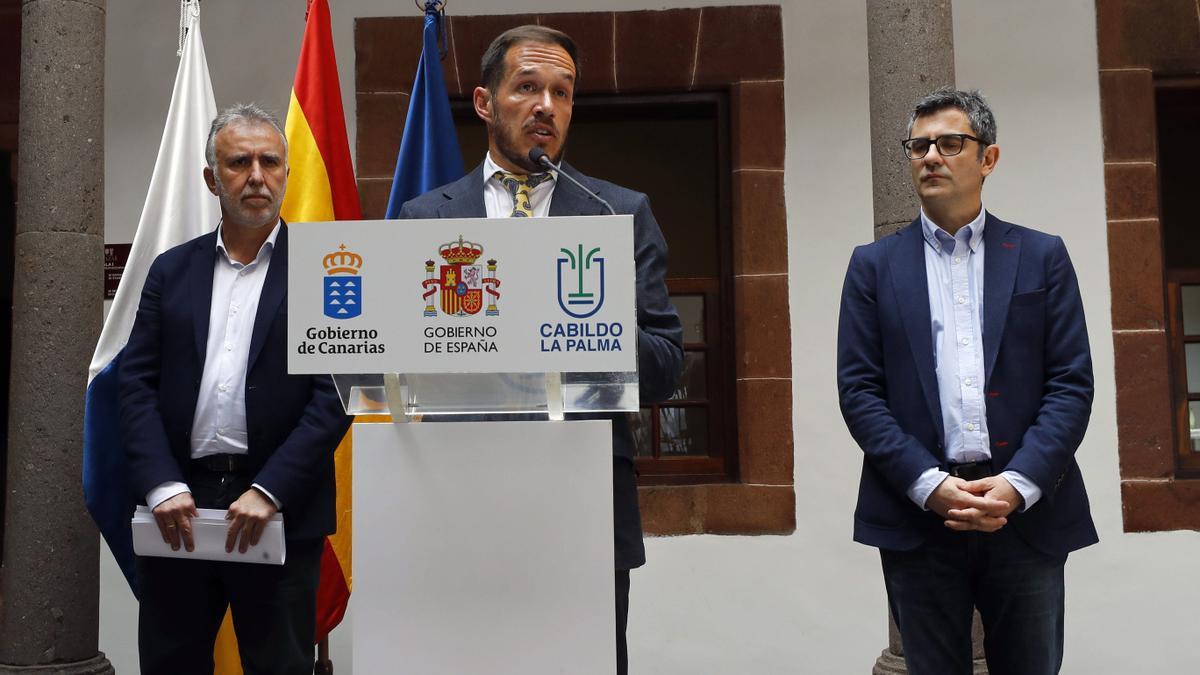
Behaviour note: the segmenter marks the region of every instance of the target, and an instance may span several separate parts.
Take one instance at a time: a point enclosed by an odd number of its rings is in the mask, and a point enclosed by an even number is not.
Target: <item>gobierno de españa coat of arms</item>
[[[482,245],[468,241],[460,234],[458,240],[439,245],[438,254],[444,261],[435,277],[435,260],[425,261],[426,278],[422,283],[424,306],[423,315],[427,317],[438,316],[438,310],[435,306],[434,296],[438,295],[441,312],[446,315],[462,317],[476,314],[483,310],[486,316],[499,316],[498,302],[500,281],[496,275],[497,260],[493,259],[486,260],[486,265],[475,264],[485,251]]]

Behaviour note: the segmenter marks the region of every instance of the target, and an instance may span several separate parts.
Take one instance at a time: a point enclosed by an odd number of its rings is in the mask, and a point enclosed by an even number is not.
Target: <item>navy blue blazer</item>
[[[1081,298],[1075,273],[1062,239],[1000,220],[988,213],[985,230],[984,293],[982,322],[987,420],[995,472],[1012,469],[1029,477],[1044,494],[1028,511],[1012,513],[1008,524],[1033,547],[1052,555],[1062,555],[1098,541],[1080,471],[1073,457],[1088,424],[1093,394],[1091,359]],[[944,461],[942,420],[936,374],[920,218],[901,231],[854,250],[844,283],[839,324],[837,372],[841,409],[850,432],[865,453],[853,529],[855,541],[882,548],[904,550],[915,548],[935,529],[944,527],[938,514],[917,507],[904,493],[922,472]]]
[[[160,254],[149,269],[131,335],[122,355],[118,373],[122,441],[129,461],[130,483],[140,504],[151,489],[167,481],[187,482],[185,468],[190,460],[190,436],[206,354],[216,251],[216,230]],[[345,414],[330,376],[289,375],[286,370],[288,231],[284,223],[277,237],[255,318],[248,360],[245,393],[249,456],[255,475],[254,479],[280,501],[288,539],[312,539],[336,531],[333,453],[353,419]]]
[[[564,162],[561,169],[608,201],[618,214],[632,214],[634,218],[634,233],[638,343],[639,391],[642,404],[653,404],[667,399],[674,391],[683,364],[682,327],[676,311],[670,301],[665,282],[667,267],[667,246],[651,210],[647,196],[605,181],[585,176]],[[406,202],[398,215],[402,219],[433,218],[486,218],[483,167],[481,163],[465,177]],[[607,215],[607,210],[596,200],[568,181],[562,179],[555,187],[548,216]],[[614,455],[632,459],[636,453],[627,415],[572,415],[572,419],[604,418],[613,419]]]

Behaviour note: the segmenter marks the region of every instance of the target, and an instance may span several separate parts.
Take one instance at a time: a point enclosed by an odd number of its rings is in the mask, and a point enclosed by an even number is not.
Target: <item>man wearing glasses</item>
[[[853,251],[843,289],[838,342],[838,386],[843,416],[864,457],[854,529],[854,540],[879,548],[891,613],[900,631],[907,668],[912,675],[972,673],[971,625],[974,608],[984,620],[986,661],[992,675],[1058,673],[1063,656],[1064,568],[1067,553],[1098,541],[1075,453],[1090,416],[1093,387],[1089,346],[1077,278],[1061,238],[1000,220],[983,208],[981,195],[984,179],[995,170],[999,156],[994,116],[980,93],[939,88],[916,104],[903,145],[922,210],[904,230]]]

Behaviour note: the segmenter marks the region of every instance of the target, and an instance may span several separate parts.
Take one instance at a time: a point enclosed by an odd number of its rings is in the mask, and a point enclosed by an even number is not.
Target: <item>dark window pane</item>
[[[1187,285],[1182,287],[1182,304],[1184,331],[1185,335],[1200,335],[1200,286],[1196,285]]]
[[[636,415],[630,414],[630,425],[635,445],[635,457],[653,457],[652,436],[652,409],[642,408]]]
[[[685,352],[684,367],[676,390],[671,398],[675,400],[685,399],[690,400],[705,400],[707,396],[707,377],[706,356],[704,352],[693,352]]]
[[[698,96],[676,95],[668,101],[609,96],[582,96],[575,99],[566,159],[583,172],[647,194],[670,251],[669,277],[676,278],[717,276],[720,272],[720,251],[718,233],[719,196],[718,145],[719,132],[718,103],[710,93]],[[454,102],[457,136],[467,171],[482,161],[487,148],[486,125],[477,118],[468,99]]]
[[[671,299],[678,312],[683,328],[683,339],[685,343],[705,342],[704,322],[705,318],[704,309],[704,295],[675,295]]]
[[[1200,228],[1194,227],[1195,215],[1200,207],[1200,190],[1196,189],[1196,169],[1195,160],[1200,151],[1200,135],[1195,133],[1196,120],[1200,118],[1200,89],[1193,87],[1179,88],[1162,88],[1157,91],[1156,109],[1158,140],[1158,156],[1157,175],[1160,182],[1160,201],[1162,218],[1163,248],[1168,269],[1192,269],[1200,267]]]
[[[661,456],[708,456],[708,413],[706,408],[687,408],[661,407],[660,412],[660,435]]]
[[[701,277],[719,275],[719,257],[717,233],[717,173],[714,169],[717,159],[717,133],[714,107],[707,119],[655,118],[658,114],[640,110],[636,105],[624,106],[619,119],[610,119],[589,109],[586,99],[576,102],[571,124],[566,159],[586,174],[611,180],[621,185],[647,194],[670,251],[669,277]]]

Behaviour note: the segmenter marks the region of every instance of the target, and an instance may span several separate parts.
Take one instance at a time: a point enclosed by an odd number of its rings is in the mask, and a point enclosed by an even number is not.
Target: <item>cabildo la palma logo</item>
[[[566,256],[557,259],[557,276],[558,302],[563,311],[572,317],[582,319],[590,317],[600,310],[604,300],[605,277],[604,268],[605,259],[597,255],[600,251],[599,247],[591,248],[585,256],[583,244],[578,244],[575,252],[561,247],[560,252]],[[570,276],[564,281],[564,273]]]
[[[599,313],[605,298],[605,260],[599,247],[588,248],[585,255],[585,246],[581,243],[572,250],[566,247],[559,249],[562,255],[556,259],[556,280],[558,304],[564,313],[578,321],[542,324],[540,328],[542,352],[601,352],[622,351],[623,326],[620,322],[584,321]]]
[[[439,268],[432,259],[425,261],[426,276],[422,283],[423,317],[438,317],[440,308],[441,315],[463,318],[482,313],[488,317],[499,316],[500,281],[496,275],[497,263],[496,259],[487,259],[486,265],[476,264],[484,251],[484,245],[468,241],[460,234],[458,239],[438,246],[438,255],[445,262]],[[424,331],[426,341],[423,349],[428,353],[495,352],[497,329],[491,325],[462,325],[458,326],[427,326]]]

